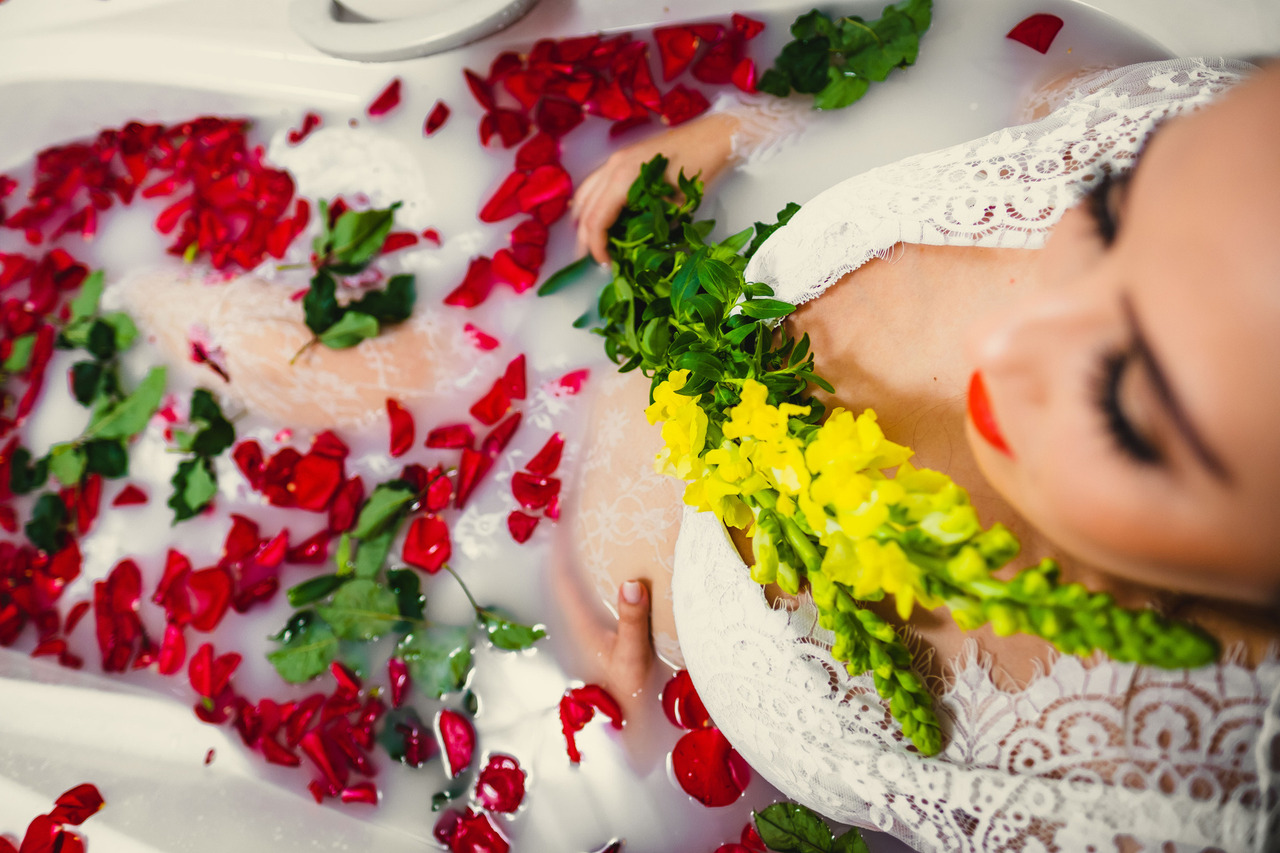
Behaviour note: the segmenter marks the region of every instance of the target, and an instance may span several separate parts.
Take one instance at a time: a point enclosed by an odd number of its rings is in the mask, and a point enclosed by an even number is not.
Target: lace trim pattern
[[[1004,692],[993,681],[989,664],[972,645],[949,665],[953,676],[937,697],[948,744],[940,757],[923,759],[905,742],[867,676],[851,677],[830,656],[831,635],[818,627],[812,603],[790,612],[770,609],[715,517],[687,510],[677,548],[673,586],[676,622],[687,666],[711,715],[748,762],[785,793],[832,818],[890,832],[921,851],[1085,851],[1123,848],[1127,851],[1274,850],[1280,822],[1280,661],[1272,659],[1253,670],[1233,660],[1192,671],[1163,671],[1114,662],[1061,657],[1022,691]],[[1174,60],[1112,71],[1080,82],[1058,111],[1039,122],[998,132],[975,142],[885,166],[841,184],[812,201],[753,258],[746,278],[773,284],[780,298],[798,303],[812,298],[853,269],[901,243],[1039,248],[1062,212],[1106,169],[1129,169],[1159,120],[1203,103],[1238,80],[1251,66],[1226,61]]]

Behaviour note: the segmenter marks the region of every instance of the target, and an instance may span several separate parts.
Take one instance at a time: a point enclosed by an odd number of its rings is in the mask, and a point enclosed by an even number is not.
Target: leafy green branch
[[[179,464],[171,481],[174,490],[168,501],[168,506],[174,510],[174,523],[194,517],[208,505],[218,490],[213,460],[235,442],[234,426],[225,417],[210,391],[198,387],[192,394],[189,419],[195,430],[174,430],[174,436],[178,449],[192,455]]]

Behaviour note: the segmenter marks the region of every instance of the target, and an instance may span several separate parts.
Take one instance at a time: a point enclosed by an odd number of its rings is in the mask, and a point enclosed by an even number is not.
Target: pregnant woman
[[[969,491],[983,523],[1003,522],[1022,542],[1021,566],[1052,555],[1066,579],[1202,626],[1227,650],[1219,664],[1169,672],[1106,659],[1061,657],[1037,637],[961,632],[945,611],[914,610],[907,632],[933,653],[927,665],[946,740],[938,757],[922,757],[902,737],[867,676],[850,676],[836,660],[806,592],[792,599],[751,582],[743,540],[731,541],[714,515],[678,510],[682,484],[646,473],[661,442],[643,417],[649,383],[631,373],[602,392],[573,530],[580,561],[609,600],[619,588],[622,625],[611,649],[613,685],[624,692],[643,683],[646,602],[658,654],[687,666],[712,718],[746,759],[783,792],[835,819],[886,829],[920,850],[1280,850],[1280,665],[1276,657],[1280,591],[1280,241],[1280,70],[1219,61],[1180,60],[1091,73],[1060,83],[1027,124],[871,171],[817,196],[759,250],[745,273],[801,307],[787,319],[791,334],[809,333],[819,373],[836,388],[821,401],[854,410],[873,407],[888,438],[914,448],[913,465],[945,471]],[[622,151],[583,184],[577,197],[581,242],[598,258],[637,165],[660,151],[689,173],[718,174],[760,123],[751,112],[729,110]]]

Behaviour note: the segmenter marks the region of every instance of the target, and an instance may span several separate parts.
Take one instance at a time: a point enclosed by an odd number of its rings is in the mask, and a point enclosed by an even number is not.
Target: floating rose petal
[[[537,282],[537,270],[532,270],[521,266],[515,259],[510,250],[501,249],[493,256],[493,271],[495,279],[509,284],[516,293],[522,293],[529,289]]]
[[[531,125],[529,117],[521,112],[505,109],[496,109],[483,116],[480,125],[481,144],[487,146],[494,135],[498,136],[504,148],[511,148],[525,139],[529,132]]]
[[[740,836],[740,843],[744,847],[751,853],[769,853],[760,836],[753,820],[747,822],[744,826]]]
[[[410,246],[416,245],[418,241],[418,235],[414,232],[401,232],[390,233],[385,240],[379,254],[388,254]]]
[[[443,100],[437,100],[435,104],[429,113],[424,123],[424,136],[431,136],[443,126],[449,117],[451,112],[450,109]]]
[[[488,433],[481,444],[481,453],[493,460],[506,448],[522,420],[521,412],[515,412]]]
[[[444,754],[446,774],[451,778],[455,778],[469,768],[473,759],[476,742],[475,728],[467,717],[451,709],[444,709],[439,712],[436,721],[437,734]]]
[[[672,766],[677,781],[683,790],[707,807],[727,806],[737,801],[750,782],[750,769],[717,728],[707,728],[688,732],[677,741],[671,756]]]
[[[491,64],[489,71],[488,79],[491,83],[500,81],[513,72],[521,68],[523,63],[519,54],[513,51],[505,51],[497,56]]]
[[[528,179],[528,174],[521,172],[515,172],[508,176],[482,208],[479,214],[480,221],[492,223],[500,221],[514,215],[522,210],[518,193]]]
[[[512,478],[512,494],[520,505],[527,509],[539,509],[546,506],[550,500],[559,494],[561,483],[559,479],[532,474],[525,471],[515,472]]]
[[[741,44],[735,40],[722,40],[712,45],[692,66],[691,72],[695,79],[711,85],[723,85],[731,82],[734,70],[741,58]]]
[[[507,520],[508,530],[514,541],[520,544],[525,543],[532,535],[541,519],[516,510],[509,513]]]
[[[738,13],[734,13],[731,18],[731,24],[732,30],[744,40],[748,40],[752,39],[761,33],[766,28],[764,23],[747,17]]]
[[[464,69],[464,76],[469,88],[479,104],[487,111],[495,109],[496,105],[492,89],[488,83],[469,69]]]
[[[755,63],[749,58],[743,58],[738,62],[733,71],[731,78],[734,85],[743,92],[750,94],[756,92],[757,70]]]
[[[327,510],[332,498],[344,481],[343,463],[339,461],[313,452],[301,457],[294,468],[288,488],[293,494],[295,505],[300,508],[318,512]]]
[[[227,687],[231,676],[241,661],[241,654],[230,652],[215,658],[212,644],[204,643],[192,657],[188,669],[189,680],[198,695],[207,698],[214,698]]]
[[[518,149],[515,160],[516,169],[523,172],[530,172],[541,166],[559,164],[560,146],[556,138],[544,133],[537,133]]]
[[[176,624],[171,622],[167,624],[158,657],[158,671],[163,675],[173,675],[180,671],[186,659],[186,643],[182,628]]]
[[[610,719],[613,728],[620,730],[624,722],[621,708],[613,697],[599,685],[589,684],[582,687],[568,689],[560,700],[559,710],[568,756],[573,764],[581,763],[581,755],[576,745],[575,734],[594,718],[597,709]]]
[[[589,378],[590,372],[587,368],[565,374],[548,388],[549,392],[554,396],[559,397],[576,395],[580,392],[584,383]]]
[[[515,758],[509,755],[495,754],[490,756],[486,766],[480,771],[475,788],[475,798],[482,807],[493,812],[514,813],[525,796],[526,775]]]
[[[1030,16],[1019,22],[1006,34],[1006,38],[1019,42],[1045,55],[1064,24],[1064,20],[1054,14],[1038,13]]]
[[[528,175],[526,180],[520,187],[517,193],[519,209],[524,212],[529,212],[547,202],[571,196],[573,189],[572,181],[567,171],[557,164],[537,167]]]
[[[307,112],[304,117],[302,127],[298,129],[291,129],[287,135],[287,140],[290,145],[297,145],[322,124],[322,117],[318,114],[314,112]]]
[[[196,602],[191,618],[191,626],[199,631],[210,632],[216,628],[226,613],[232,598],[234,583],[229,570],[221,566],[217,566],[194,572],[187,578],[186,585]]]
[[[407,532],[402,553],[405,562],[430,574],[438,572],[445,564],[451,556],[451,546],[448,527],[443,520],[436,516],[421,516],[414,519]]]
[[[668,680],[661,693],[661,701],[664,712],[672,725],[689,730],[708,728],[712,726],[711,718],[697,694],[687,670],[680,670]]]
[[[425,444],[427,448],[450,449],[468,447],[474,447],[475,440],[472,428],[466,424],[455,424],[435,428],[428,434]]]
[[[511,397],[508,387],[500,377],[493,384],[488,392],[469,409],[471,415],[487,427],[496,424],[511,408]]]
[[[751,849],[739,843],[726,843],[715,849],[714,853],[754,853]]]
[[[327,562],[328,552],[328,544],[333,535],[332,529],[324,529],[298,544],[289,548],[286,553],[285,560],[292,564],[319,565]]]
[[[517,356],[508,364],[501,381],[505,386],[509,395],[512,399],[524,399],[526,395],[526,356],[522,354]]]
[[[553,521],[558,521],[560,517],[560,497],[558,495],[553,497],[544,510],[544,516]]]
[[[434,837],[452,853],[509,853],[510,847],[509,843],[484,812],[476,813],[469,808],[463,813],[451,810],[445,811],[437,821],[433,830]]]
[[[105,803],[100,791],[93,784],[83,783],[65,792],[57,798],[54,810],[48,814],[52,821],[62,824],[79,825],[102,809]]]
[[[363,502],[365,492],[363,482],[360,477],[356,476],[348,480],[338,491],[329,509],[328,531],[335,534],[344,532],[352,527],[358,515],[359,508]]]
[[[366,781],[360,782],[343,789],[339,795],[342,803],[359,803],[373,805],[377,805],[380,795],[374,783]]]
[[[676,126],[701,114],[709,108],[709,103],[701,92],[690,89],[682,84],[678,84],[663,97],[660,111],[663,121],[672,126]]]
[[[235,447],[232,454],[234,460],[253,490],[260,490],[261,486],[264,461],[264,455],[259,443],[251,439],[242,442]]]
[[[583,121],[584,115],[582,107],[572,101],[544,97],[537,106],[533,122],[540,131],[558,139],[576,127]]]
[[[331,754],[320,731],[315,728],[303,734],[299,744],[300,749],[320,772],[323,777],[321,781],[327,785],[327,789],[336,792],[340,791],[346,786],[349,776],[349,771],[346,763],[340,756]]]
[[[387,398],[386,403],[390,425],[390,456],[394,458],[401,456],[412,447],[415,437],[415,427],[412,415],[394,398]]]
[[[428,484],[423,499],[423,508],[429,512],[436,513],[443,511],[449,504],[453,497],[453,485],[451,480],[445,473],[442,466],[437,465],[429,472],[427,480]]]
[[[699,38],[689,26],[668,26],[654,29],[653,34],[662,64],[664,80],[669,82],[685,70],[693,60],[699,45]]]
[[[558,433],[554,433],[526,466],[526,470],[536,476],[548,477],[557,469],[561,459],[564,444],[563,437]]]
[[[464,333],[475,347],[483,351],[490,351],[500,346],[500,342],[494,337],[486,333],[471,323],[467,323],[464,327]]]
[[[462,283],[443,300],[446,304],[469,308],[483,303],[491,293],[494,283],[490,258],[479,257],[472,260]],[[513,201],[512,213],[516,212]]]
[[[399,708],[403,703],[411,683],[411,677],[406,663],[401,658],[393,657],[388,660],[388,675],[391,697],[391,704],[393,708]]]
[[[401,81],[399,77],[394,77],[372,103],[367,108],[367,115],[372,118],[378,118],[383,116],[399,105],[401,98]]]

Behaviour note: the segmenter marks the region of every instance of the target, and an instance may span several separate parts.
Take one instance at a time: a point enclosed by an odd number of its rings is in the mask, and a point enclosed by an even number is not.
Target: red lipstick
[[[1011,457],[1013,456],[1001,432],[993,414],[985,385],[979,372],[975,371],[970,380],[968,395],[968,409],[970,417],[978,433],[997,450]]]

